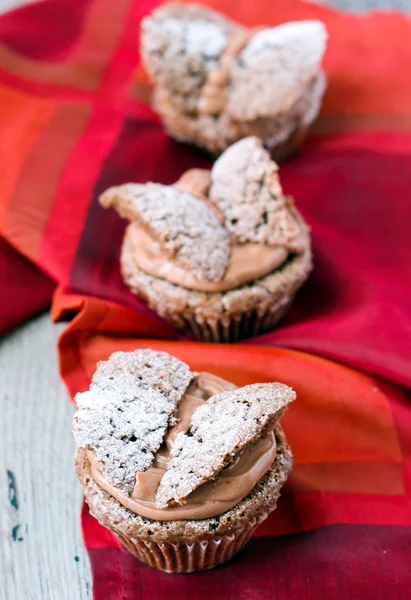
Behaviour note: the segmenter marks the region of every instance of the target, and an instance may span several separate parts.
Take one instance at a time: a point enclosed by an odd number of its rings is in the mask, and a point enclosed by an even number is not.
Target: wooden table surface
[[[58,377],[56,347],[57,336],[62,327],[51,324],[47,314],[24,325],[0,342],[0,353],[2,433],[0,439],[0,598],[7,600],[70,600],[91,598],[91,580],[87,556],[82,544],[79,514],[81,502],[81,492],[73,466],[74,446],[71,431],[73,408]]]
[[[43,315],[22,326],[0,341],[0,397],[1,401],[0,470],[0,600],[85,600],[92,597],[90,569],[81,538],[79,513],[81,504],[81,492],[73,467],[74,449],[71,428],[73,408],[58,377],[56,354],[56,342],[61,326],[51,324],[48,315]],[[325,3],[349,10],[363,11],[372,8],[397,8],[411,13],[411,0],[329,0]],[[25,2],[20,0],[0,0],[0,12]]]

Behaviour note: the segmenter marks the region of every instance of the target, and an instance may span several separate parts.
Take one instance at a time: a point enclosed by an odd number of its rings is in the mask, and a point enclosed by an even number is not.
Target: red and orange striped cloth
[[[252,599],[403,600],[411,596],[411,362],[410,252],[411,248],[411,20],[398,13],[373,13],[359,18],[298,0],[254,1],[210,0],[206,3],[247,24],[274,24],[291,19],[320,18],[326,23],[330,37],[325,63],[329,85],[321,115],[304,150],[281,166],[282,181],[312,227],[316,270],[278,330],[236,345],[208,345],[183,339],[124,288],[118,271],[118,258],[124,224],[113,211],[102,211],[96,198],[107,186],[128,181],[174,182],[187,168],[210,165],[206,158],[169,138],[146,102],[147,82],[139,64],[138,31],[141,18],[159,4],[158,0],[46,0],[0,18],[0,232],[3,237],[0,268],[8,276],[1,292],[3,330],[41,308],[48,299],[52,283],[31,262],[59,285],[53,301],[53,317],[71,319],[59,342],[61,372],[71,396],[87,387],[96,362],[116,350],[147,346],[172,352],[196,370],[210,370],[239,384],[280,379],[296,389],[299,399],[283,420],[297,462],[278,507],[243,553],[231,563],[208,574],[171,577],[138,563],[83,509],[83,530],[92,565],[95,599],[230,598]]]

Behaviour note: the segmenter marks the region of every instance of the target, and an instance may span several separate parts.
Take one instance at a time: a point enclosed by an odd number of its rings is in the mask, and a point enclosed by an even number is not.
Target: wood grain
[[[81,490],[73,467],[74,445],[71,430],[73,408],[58,377],[56,350],[57,335],[61,327],[50,324],[48,315],[44,315],[18,329],[0,342],[0,395],[2,430],[0,439],[0,596],[2,600],[84,600],[91,597],[91,580],[87,556],[81,539],[79,514],[81,503]]]

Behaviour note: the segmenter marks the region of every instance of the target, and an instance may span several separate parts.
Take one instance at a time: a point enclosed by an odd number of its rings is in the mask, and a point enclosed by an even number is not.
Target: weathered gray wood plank
[[[91,580],[87,556],[81,540],[79,512],[81,503],[81,491],[73,468],[74,446],[71,431],[73,408],[58,377],[56,353],[57,332],[62,328],[51,324],[47,314],[21,327],[0,342],[0,405],[1,425],[0,450],[0,598],[6,600],[85,600],[91,597]]]
[[[375,9],[388,10],[396,9],[411,14],[411,0],[321,0],[317,3],[337,7],[340,9],[353,12],[364,12]]]

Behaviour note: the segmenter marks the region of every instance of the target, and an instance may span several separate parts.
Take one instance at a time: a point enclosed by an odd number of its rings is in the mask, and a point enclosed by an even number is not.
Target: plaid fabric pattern
[[[95,599],[185,598],[316,599],[405,600],[411,593],[411,415],[410,403],[411,313],[409,300],[411,219],[411,79],[406,76],[411,66],[411,20],[398,13],[372,13],[364,17],[348,15],[299,0],[240,2],[213,0],[206,3],[249,25],[278,23],[294,19],[321,18],[331,35],[325,61],[329,85],[320,117],[302,151],[280,167],[285,192],[292,194],[312,229],[316,269],[278,330],[234,345],[203,345],[181,337],[128,291],[120,279],[118,260],[124,224],[113,211],[103,211],[96,198],[107,186],[128,181],[173,183],[185,169],[211,165],[202,154],[169,138],[147,103],[151,88],[139,61],[138,31],[141,18],[159,4],[158,0],[46,0],[0,18],[0,233],[2,237],[0,272],[6,273],[5,302],[0,322],[3,331],[46,305],[55,281],[59,286],[53,301],[53,318],[71,320],[59,342],[61,373],[71,396],[87,387],[96,363],[115,350],[148,347],[169,351],[199,370],[209,370],[242,385],[257,381],[281,380],[297,389],[298,400],[283,421],[295,454],[295,467],[275,512],[261,525],[248,548],[233,562],[207,574],[173,577],[155,572],[131,558],[112,535],[83,510],[83,530],[92,565]],[[38,297],[24,303],[29,277]]]

